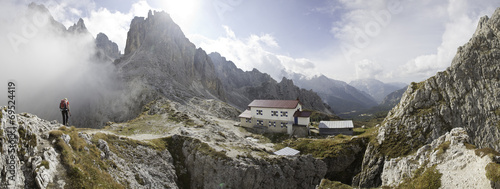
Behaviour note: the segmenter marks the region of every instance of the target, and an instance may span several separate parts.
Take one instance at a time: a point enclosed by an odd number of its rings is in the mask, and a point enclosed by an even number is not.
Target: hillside
[[[292,157],[277,156],[272,153],[278,149],[265,136],[252,133],[235,126],[231,119],[238,115],[238,111],[227,104],[219,101],[193,98],[182,104],[165,99],[154,101],[145,106],[141,115],[131,121],[120,123],[109,123],[105,129],[88,129],[63,126],[56,121],[43,120],[32,114],[26,113],[17,114],[13,126],[17,129],[12,130],[7,119],[1,119],[0,126],[2,133],[0,142],[2,159],[14,158],[11,164],[17,165],[16,169],[1,175],[1,187],[14,186],[18,188],[178,188],[211,188],[220,186],[230,188],[314,188],[324,177],[328,170],[324,161],[306,154]],[[10,143],[16,143],[17,153],[6,153]],[[1,108],[0,118],[7,118],[6,108]],[[5,171],[9,165],[1,160],[0,165]],[[12,174],[16,177],[15,181],[6,181]],[[19,140],[15,140],[12,135],[18,136]]]
[[[500,137],[500,47],[500,7],[490,18],[486,16],[480,19],[476,31],[467,44],[458,48],[457,53],[448,69],[420,83],[412,83],[405,92],[399,104],[391,110],[381,126],[376,140],[370,143],[365,155],[363,165],[363,172],[355,178],[355,185],[362,187],[372,187],[390,184],[384,176],[387,172],[389,166],[402,157],[413,155],[420,156],[422,148],[428,149],[431,143],[447,133],[462,127],[467,137],[464,141],[480,148],[491,148],[498,151],[500,147],[499,141]],[[410,163],[399,169],[415,170],[421,166]],[[430,165],[421,167],[425,169],[432,165]]]

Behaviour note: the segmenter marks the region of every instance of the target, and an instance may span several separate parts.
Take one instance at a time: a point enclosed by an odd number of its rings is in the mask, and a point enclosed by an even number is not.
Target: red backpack
[[[67,101],[64,99],[62,99],[60,103],[60,109],[67,109]]]

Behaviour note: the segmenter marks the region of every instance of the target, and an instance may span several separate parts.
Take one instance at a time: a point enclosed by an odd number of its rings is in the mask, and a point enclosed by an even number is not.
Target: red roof
[[[273,108],[294,109],[295,108],[296,108],[299,103],[300,103],[299,100],[254,100],[247,106],[252,107]]]
[[[298,110],[294,113],[293,117],[311,117],[309,116],[313,113],[310,111],[298,111]]]

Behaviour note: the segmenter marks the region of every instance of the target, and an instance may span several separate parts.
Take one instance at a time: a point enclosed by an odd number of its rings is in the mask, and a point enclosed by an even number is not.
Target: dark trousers
[[[61,111],[63,119],[63,125],[68,125],[69,123],[68,124],[69,119],[68,115],[68,111]]]

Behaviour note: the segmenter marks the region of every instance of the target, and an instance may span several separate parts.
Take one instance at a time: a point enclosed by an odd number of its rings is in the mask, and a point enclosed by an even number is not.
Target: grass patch
[[[46,160],[42,160],[41,163],[37,168],[41,167],[42,166],[46,168],[47,169],[49,169],[49,162]]]
[[[410,84],[412,89],[413,89],[413,91],[420,89],[424,87],[424,81],[418,83],[414,82],[413,82]]]
[[[115,181],[107,171],[108,169],[113,163],[108,160],[102,160],[100,156],[100,151],[95,144],[87,144],[82,138],[78,137],[77,130],[74,128],[61,127],[59,131],[51,131],[48,137],[56,140],[55,147],[60,153],[61,162],[64,166],[68,177],[66,186],[73,188],[123,188],[125,187]],[[71,136],[70,144],[72,144],[72,147],[68,146],[60,137],[63,133]],[[90,151],[81,150],[86,146]]]
[[[492,162],[485,167],[486,172],[486,176],[490,181],[495,182],[499,182],[500,180],[500,165],[496,163]]]
[[[437,151],[436,155],[439,156],[445,153],[449,147],[451,143],[450,141],[447,141],[443,143],[438,146],[435,150],[437,150]]]
[[[327,179],[322,179],[320,184],[317,189],[352,189],[352,187],[350,186],[337,181],[331,181]]]
[[[349,155],[353,153],[350,147],[355,144],[359,142],[363,142],[363,138],[358,138],[350,140],[345,136],[338,136],[333,139],[314,139],[300,138],[296,140],[292,140],[292,139],[284,141],[281,145],[276,145],[275,147],[276,149],[280,148],[289,147],[300,151],[301,154],[311,154],[313,157],[322,159],[325,158],[333,158],[344,155]],[[365,140],[368,141],[368,139]]]
[[[405,181],[397,187],[395,188],[400,189],[437,189],[441,187],[441,181],[442,173],[441,173],[436,169],[436,165],[426,169],[422,167],[416,170],[414,174],[415,176],[411,179],[405,179]]]
[[[382,144],[378,145],[378,143],[374,141],[373,142],[374,145],[379,148],[380,152],[390,158],[394,158],[406,156],[415,152],[426,143],[424,141],[416,140],[421,137],[429,138],[430,130],[426,132],[423,131],[423,127],[413,131],[405,131],[404,126],[401,125],[397,128],[403,133],[410,132],[409,135],[413,138],[408,138],[406,134],[392,134],[391,137],[386,137]]]
[[[480,148],[482,149],[477,149],[475,150],[475,154],[480,157],[483,157],[487,155],[498,156],[500,156],[500,153],[495,150],[491,148]]]
[[[466,148],[467,149],[472,150],[470,149],[475,149],[478,148],[474,145],[469,143],[464,143],[464,144]]]

